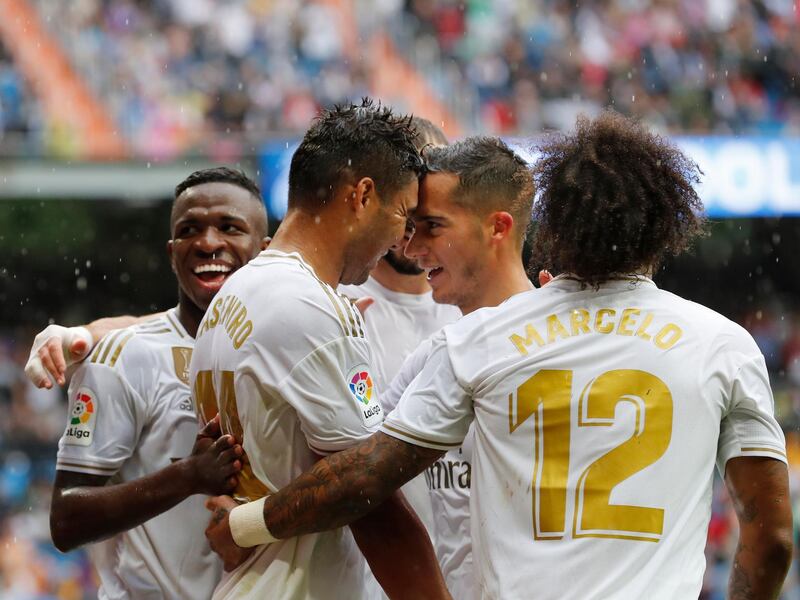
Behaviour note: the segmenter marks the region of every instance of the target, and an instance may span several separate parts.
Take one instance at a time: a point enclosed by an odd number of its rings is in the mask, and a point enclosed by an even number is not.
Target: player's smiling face
[[[183,295],[201,310],[205,310],[217,292],[230,275],[254,257],[263,246],[262,232],[266,230],[265,216],[259,205],[260,200],[253,198],[249,191],[230,183],[215,182],[201,184],[187,189],[176,199],[172,214],[172,238],[168,243],[168,252]]]
[[[413,218],[416,230],[405,248],[406,256],[417,261],[420,267],[428,272],[428,279],[436,302],[455,305],[463,308],[471,305],[480,291],[480,274],[486,265],[487,245],[480,217],[474,212],[454,201],[459,179],[456,174],[434,172],[426,175],[420,186],[419,204]]]

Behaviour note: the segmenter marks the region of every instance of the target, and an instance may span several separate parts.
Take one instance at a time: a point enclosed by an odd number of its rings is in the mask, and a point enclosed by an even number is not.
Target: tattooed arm
[[[423,525],[397,489],[439,458],[444,452],[412,445],[379,432],[357,446],[322,459],[309,470],[266,500],[264,508],[265,523],[274,536],[283,538],[332,529],[350,524],[354,537],[377,579],[390,598],[449,598],[430,540]]]
[[[267,498],[264,507],[264,518],[268,529],[275,536],[282,539],[309,533],[324,531],[347,525],[360,518],[385,501],[392,493],[442,456],[444,452],[410,444],[379,432],[358,445],[320,460],[315,465],[277,493]]]
[[[355,539],[380,584],[391,599],[450,599],[429,538],[424,526],[397,489],[435,461],[444,452],[411,445],[379,432],[357,446],[322,459],[284,488],[264,500],[264,520],[272,535],[280,539],[337,528],[349,524]],[[232,499],[216,498],[206,504],[215,514],[205,533],[213,550],[222,557],[227,572],[241,565],[252,552],[252,548],[240,548],[232,538],[228,511],[236,504]]]
[[[788,476],[786,465],[778,460],[760,457],[740,457],[732,459],[727,463],[725,481],[733,501],[740,527],[739,541],[729,582],[729,599],[734,600],[750,600],[773,599],[778,597],[792,557],[792,519],[789,495]]]

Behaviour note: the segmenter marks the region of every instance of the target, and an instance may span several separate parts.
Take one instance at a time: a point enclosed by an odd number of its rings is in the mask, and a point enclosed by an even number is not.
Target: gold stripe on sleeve
[[[117,340],[125,330],[119,330],[113,334],[109,340],[100,359],[96,362],[102,363],[106,363],[105,362],[112,348],[116,343]]]
[[[457,448],[461,446],[461,442],[457,443],[445,443],[428,439],[408,433],[400,429],[398,429],[389,425],[384,422],[381,428],[387,429],[400,435],[417,441],[436,446],[442,446],[450,448]]]
[[[130,330],[121,340],[117,346],[109,362],[109,366],[113,367],[118,359],[123,348],[128,341],[133,337],[134,333]]]
[[[101,351],[107,340],[104,337],[97,345],[94,350],[90,359],[90,362],[96,362],[99,355]]]
[[[141,330],[138,332],[144,335],[153,335],[166,333],[170,333],[174,330],[172,328],[168,328],[164,327],[166,328],[155,330],[145,330],[143,331]]]
[[[365,339],[365,331],[364,327],[365,327],[362,315],[361,314],[357,307],[353,303],[353,308],[355,312],[357,322],[359,330],[359,336]]]
[[[337,299],[343,303],[349,319],[351,333],[353,337],[359,337],[359,333],[354,312],[355,308],[351,302],[347,299],[337,293]]]
[[[106,467],[76,463],[58,460],[56,466],[57,469],[62,466],[69,467],[73,467],[83,469],[90,469],[98,471],[103,471],[108,473],[112,475],[116,473],[118,469],[111,467]]]
[[[776,449],[765,447],[742,447],[741,450],[743,452],[766,452],[775,454],[780,456],[786,459],[786,453]]]
[[[336,301],[334,297],[323,281],[317,280],[325,293],[328,297],[336,312],[345,335],[350,335],[346,319],[339,305]]]

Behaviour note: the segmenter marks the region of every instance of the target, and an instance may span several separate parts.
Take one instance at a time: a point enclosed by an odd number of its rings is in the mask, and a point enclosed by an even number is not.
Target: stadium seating
[[[573,4],[558,0],[534,3],[416,0],[409,2],[350,2],[355,26],[327,26],[336,22],[338,2],[155,1],[146,5],[119,0],[83,0],[68,3],[30,0],[75,67],[110,114],[136,154],[159,157],[224,148],[226,143],[257,143],[267,132],[300,133],[320,106],[366,94],[381,84],[370,75],[370,58],[381,50],[369,44],[375,32],[385,31],[465,132],[476,131],[525,136],[547,128],[567,128],[578,112],[595,112],[607,104],[626,114],[634,114],[671,133],[796,133],[800,130],[800,91],[790,83],[800,70],[800,19],[790,0],[750,3],[741,6],[734,0],[670,3],[621,1]],[[0,120],[0,131],[43,129],[35,110],[16,111],[16,125]]]

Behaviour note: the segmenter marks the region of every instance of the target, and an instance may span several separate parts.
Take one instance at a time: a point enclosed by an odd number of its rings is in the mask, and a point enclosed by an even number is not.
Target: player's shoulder
[[[183,346],[192,347],[195,340],[185,331],[178,318],[174,308],[152,319],[129,327],[111,331],[103,337],[86,359],[85,364],[103,366],[123,372],[141,368],[152,368],[158,361],[158,355],[166,347]]]
[[[656,288],[649,292],[683,329],[684,333],[694,338],[699,348],[705,349],[702,352],[706,360],[714,364],[723,363],[733,358],[736,364],[753,359],[761,359],[762,353],[751,334],[741,325],[722,314],[704,305],[663,289]]]
[[[459,318],[443,327],[442,332],[451,343],[475,343],[481,338],[493,335],[496,331],[508,329],[509,324],[516,321],[521,313],[527,313],[537,302],[536,295],[540,294],[542,290],[533,289],[515,294],[497,306],[480,308]],[[434,341],[436,336],[431,336]]]
[[[351,301],[331,286],[319,279],[311,266],[306,263],[299,254],[265,250],[247,266],[250,270],[243,299],[249,310],[251,303],[264,307],[256,317],[259,321],[269,321],[273,333],[292,332],[299,329],[312,335],[325,336],[347,336],[359,338],[365,337],[363,320]],[[219,293],[225,293],[225,288]]]
[[[721,334],[732,336],[742,336],[750,338],[750,334],[740,325],[722,314],[704,305],[663,289],[656,289],[652,292],[666,308],[680,316],[682,320],[695,327],[707,336]]]

